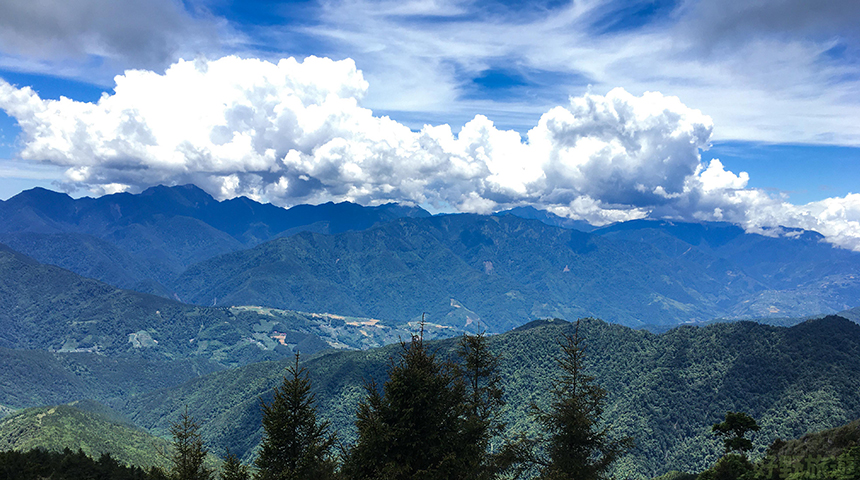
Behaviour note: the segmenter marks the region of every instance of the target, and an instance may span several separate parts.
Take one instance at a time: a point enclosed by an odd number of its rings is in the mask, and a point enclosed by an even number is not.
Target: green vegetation
[[[258,470],[256,478],[260,480],[324,480],[332,477],[336,466],[330,454],[335,441],[335,436],[329,433],[329,422],[317,422],[316,402],[306,370],[299,365],[299,356],[296,354],[295,364],[289,368],[280,388],[274,388],[271,403],[262,402],[262,426],[264,433],[255,464]]]
[[[673,470],[699,473],[717,462],[723,445],[711,432],[711,425],[722,419],[727,411],[744,411],[758,420],[761,430],[751,437],[754,457],[761,456],[773,438],[795,438],[804,434],[838,426],[860,415],[860,325],[835,317],[829,317],[786,328],[744,322],[697,327],[682,327],[657,335],[595,320],[582,321],[580,333],[589,346],[584,369],[608,392],[603,421],[620,436],[635,436],[637,447],[619,458],[613,471],[623,477],[651,477]],[[194,417],[207,419],[200,432],[215,449],[228,447],[247,462],[261,438],[258,397],[268,399],[292,362],[281,361],[255,364],[198,378],[181,386],[132,398],[121,407],[137,424],[161,435],[187,404]],[[500,420],[506,423],[505,437],[515,437],[518,432],[536,433],[535,425],[529,419],[529,404],[550,405],[551,380],[560,373],[553,359],[560,351],[554,340],[572,332],[572,325],[559,320],[535,322],[506,334],[486,337],[490,352],[500,356],[499,373],[505,391]],[[303,362],[316,391],[320,414],[346,442],[355,440],[354,414],[359,403],[365,398],[364,379],[385,382],[387,362],[402,348],[396,345],[365,351],[320,353]],[[458,347],[455,339],[428,343],[440,358],[453,358]]]
[[[123,480],[168,480],[167,476],[159,469],[153,467],[148,470],[144,470],[139,467],[123,465],[109,454],[102,454],[97,461],[81,451],[74,452],[69,449],[65,449],[61,452],[54,452],[41,449],[35,449],[26,452],[12,451],[0,451],[0,478],[7,480],[40,480],[44,479],[65,480],[83,480],[100,479]]]
[[[220,476],[220,480],[249,480],[251,475],[248,466],[242,463],[238,457],[230,452],[229,448],[223,460],[222,469]]]
[[[117,461],[123,464],[144,467],[161,466],[162,462],[157,453],[167,447],[168,442],[160,438],[151,435],[127,422],[120,421],[114,412],[113,419],[105,414],[92,411],[92,405],[87,406],[75,405],[59,405],[55,406],[24,409],[0,420],[0,451],[26,451],[37,448],[60,452],[67,448],[83,451],[87,455],[97,458],[104,454],[108,454]]]
[[[358,406],[356,417],[357,439],[348,456],[344,469],[348,479],[369,480],[381,478],[395,480],[448,478],[452,479],[469,478],[469,472],[462,468],[462,463],[471,463],[465,450],[469,445],[461,420],[464,413],[464,391],[455,370],[436,357],[427,347],[420,335],[413,335],[410,342],[402,344],[398,355],[390,362],[387,379],[380,390],[373,381],[366,385],[366,397]]]
[[[798,439],[787,441],[776,439],[768,449],[766,455],[756,465],[755,472],[750,476],[750,480],[854,480],[860,477],[860,419],[836,428],[808,434]]]
[[[203,359],[170,359],[152,352],[143,352],[125,357],[109,357],[93,353],[61,353],[36,350],[12,350],[0,348],[0,383],[4,386],[0,391],[0,403],[18,408],[42,405],[53,405],[71,402],[77,399],[91,399],[110,404],[118,399],[178,385],[192,378],[219,370],[218,366]]]
[[[744,412],[730,412],[725,415],[725,420],[712,426],[712,432],[723,438],[724,448],[724,456],[718,460],[714,466],[701,473],[696,479],[701,480],[733,480],[744,479],[752,474],[754,467],[747,457],[747,452],[753,448],[752,442],[744,436],[749,432],[755,432],[761,430],[754,419]]]
[[[0,245],[0,360],[4,366],[0,371],[0,382],[8,387],[0,389],[0,405],[19,407],[62,403],[82,398],[90,398],[106,402],[182,383],[192,378],[228,367],[287,357],[298,351],[310,354],[329,348],[367,349],[396,341],[411,332],[409,325],[392,325],[369,319],[296,312],[257,307],[216,308],[192,306],[150,295],[115,288],[56,267],[42,264]],[[440,338],[458,335],[459,330],[432,325],[427,331]]]
[[[170,463],[170,477],[174,480],[211,480],[213,471],[204,465],[207,457],[208,451],[199,432],[200,426],[194,419],[189,416],[186,409],[179,420],[171,425],[170,431],[173,439],[169,455]]]
[[[491,479],[503,473],[515,473],[521,470],[520,465],[527,457],[521,448],[522,444],[517,440],[508,439],[500,442],[501,436],[505,432],[506,425],[502,418],[502,409],[505,405],[504,396],[504,389],[499,371],[501,358],[489,350],[487,337],[481,333],[474,335],[463,335],[456,350],[457,365],[457,373],[464,385],[464,399],[465,419],[464,434],[466,446],[462,469],[469,478],[479,480]],[[501,443],[497,449],[495,443]]]
[[[490,451],[504,451],[503,438],[537,438],[541,431],[527,419],[532,401],[544,412],[552,412],[560,390],[553,390],[552,379],[571,384],[570,368],[580,364],[579,389],[592,414],[584,432],[615,431],[611,438],[636,437],[638,447],[619,457],[610,472],[623,477],[644,478],[671,471],[704,472],[705,478],[722,478],[746,471],[756,480],[774,480],[790,469],[811,480],[825,477],[809,476],[806,465],[822,460],[825,465],[854,465],[860,428],[857,424],[804,439],[797,443],[777,441],[765,448],[775,437],[787,438],[822,429],[816,425],[834,426],[860,416],[856,394],[860,369],[860,326],[833,316],[784,329],[745,322],[679,329],[657,335],[588,319],[580,322],[580,329],[560,320],[536,322],[506,334],[483,338],[488,356],[474,355],[484,347],[457,341],[421,342],[414,364],[424,366],[425,378],[438,388],[422,390],[433,398],[459,397],[458,417],[469,420],[453,430],[483,439],[478,419],[493,419],[487,428],[508,427],[489,438]],[[374,408],[365,409],[376,425],[385,410],[388,389],[365,391],[362,379],[392,384],[421,380],[421,375],[398,375],[398,365],[404,365],[412,343],[366,351],[324,352],[302,362],[265,362],[201,377],[179,387],[139,396],[121,406],[134,420],[165,436],[188,408],[188,415],[205,419],[199,431],[210,449],[237,451],[233,472],[242,475],[240,458],[252,460],[263,435],[260,399],[274,407],[274,388],[283,389],[285,373],[301,371],[298,379],[313,382],[304,393],[316,395],[320,421],[328,421],[348,444],[361,438],[354,426],[356,408],[363,401]],[[716,425],[731,438],[745,438],[751,432],[752,458],[765,458],[752,464],[744,456],[731,454],[717,460],[724,447],[708,427],[723,416],[718,411],[749,412],[761,427],[756,433],[747,421],[735,422],[732,415]],[[498,465],[492,456],[476,462],[470,460],[479,450],[459,449],[456,435],[446,445],[458,452],[458,469]],[[586,340],[589,354],[583,358],[574,341],[564,344],[569,352],[547,339],[567,336]],[[97,405],[83,404],[77,410],[104,419],[111,411]],[[411,387],[391,388],[408,405]],[[446,367],[445,361],[471,352],[474,357]],[[52,415],[46,409],[35,413],[45,426]],[[95,431],[91,426],[74,426],[72,431]],[[567,366],[555,364],[553,358],[568,358]],[[114,412],[113,424],[123,424],[124,418]],[[442,411],[453,402],[434,401]],[[552,447],[534,451],[550,453],[545,464],[550,464]],[[654,381],[673,373],[670,382]],[[111,442],[119,445],[128,441],[123,437]],[[469,412],[491,412],[470,417]],[[600,416],[593,407],[604,407]],[[599,462],[601,455],[588,457]]]
[[[579,332],[580,321],[576,321],[573,334],[562,337],[562,355],[557,360],[561,374],[553,383],[549,405],[545,408],[535,403],[531,405],[535,417],[546,433],[546,459],[541,462],[539,478],[543,480],[599,480],[608,478],[608,472],[618,457],[633,448],[634,443],[632,437],[612,438],[609,428],[600,425],[608,392],[594,382],[594,377],[587,374],[584,367],[585,347]]]
[[[744,454],[752,449],[753,445],[751,441],[745,437],[748,432],[758,432],[760,428],[753,418],[742,412],[728,412],[724,421],[713,425],[712,430],[714,433],[724,438],[724,445],[725,453],[728,454],[734,451]]]

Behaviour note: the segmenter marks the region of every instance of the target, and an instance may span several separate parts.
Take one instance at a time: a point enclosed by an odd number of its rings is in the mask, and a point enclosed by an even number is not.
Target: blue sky
[[[715,0],[645,1],[633,0],[533,1],[383,0],[234,1],[226,0],[77,0],[5,3],[0,8],[0,76],[9,86],[0,104],[0,199],[39,184],[81,195],[144,189],[151,182],[195,181],[220,198],[242,194],[283,205],[331,199],[369,203],[396,200],[477,212],[527,203],[568,215],[602,222],[644,216],[731,220],[751,228],[777,222],[810,228],[829,222],[835,235],[855,235],[854,198],[860,163],[860,5],[855,1],[754,0],[728,3]],[[302,150],[290,142],[272,141],[273,164],[265,164],[259,138],[252,142],[261,157],[239,162],[236,142],[228,158],[209,158],[228,137],[213,146],[193,142],[159,136],[155,118],[141,114],[142,131],[155,133],[157,145],[128,143],[122,153],[104,146],[104,115],[78,116],[104,94],[114,97],[117,76],[133,70],[152,73],[148,86],[114,99],[128,112],[146,109],[146,90],[181,85],[180,72],[168,81],[167,71],[183,59],[203,65],[228,55],[275,64],[292,56],[300,63],[310,56],[349,62],[313,67],[320,83],[339,78],[333,92],[358,106],[356,119],[373,117],[357,131],[333,134]],[[612,127],[595,118],[591,131],[615,131],[618,138],[599,137],[604,154],[623,144],[624,155],[602,165],[589,133],[540,151],[528,135],[531,129],[559,140],[557,106],[579,114],[589,111],[570,107],[573,98],[614,109],[621,104],[652,119]],[[400,164],[439,150],[451,174],[470,176],[465,183],[448,182],[445,175],[416,184],[414,166],[400,170]],[[385,168],[369,167],[373,158],[346,158],[367,151],[370,131],[400,143],[420,149],[406,157],[388,156]],[[665,137],[635,137],[643,143],[630,146],[625,131],[650,128],[657,117],[643,99],[646,92],[659,92],[668,114],[658,117],[676,132]],[[65,97],[75,101],[48,117],[34,114],[48,104],[19,104],[23,86],[37,91],[40,101]],[[451,125],[451,140],[427,132],[443,149],[428,150],[420,137],[426,125]],[[351,146],[335,166],[321,167],[320,153],[342,144]],[[575,142],[591,145],[588,161],[562,158]],[[208,156],[204,167],[173,146],[189,145]],[[691,135],[694,160],[675,143],[681,130]],[[532,172],[529,162],[542,163],[531,182],[514,182],[515,171]],[[692,127],[674,120],[696,111],[708,117]],[[463,146],[468,124],[487,145]],[[672,157],[642,156],[656,141]],[[86,133],[46,136],[45,131],[59,131],[73,124]],[[577,170],[560,174],[569,184],[551,179],[561,163]],[[547,157],[538,160],[518,159],[502,149]],[[451,166],[464,154],[471,169],[468,174]],[[305,161],[284,161],[292,150]],[[713,196],[716,187],[726,191],[720,201]],[[234,81],[250,85],[256,81],[247,76]],[[631,99],[609,93],[620,87]],[[416,133],[413,138],[399,130],[403,126]],[[506,133],[519,133],[519,144]],[[164,167],[177,160],[182,168]],[[798,218],[816,216],[812,224]]]

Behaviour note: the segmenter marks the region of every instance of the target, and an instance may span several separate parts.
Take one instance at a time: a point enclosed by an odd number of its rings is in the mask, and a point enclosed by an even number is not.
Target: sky
[[[533,1],[379,0],[238,1],[222,0],[33,0],[0,2],[0,199],[38,185],[78,196],[140,191],[155,184],[196,184],[221,200],[241,195],[283,206],[346,200],[371,205],[394,201],[421,205],[433,211],[486,213],[526,204],[599,225],[645,217],[695,221],[729,221],[768,235],[794,235],[797,228],[819,231],[832,245],[860,251],[860,66],[860,3],[855,0],[644,1],[634,0]]]

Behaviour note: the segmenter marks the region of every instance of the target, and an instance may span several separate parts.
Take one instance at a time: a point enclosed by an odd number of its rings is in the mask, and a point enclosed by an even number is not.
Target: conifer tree
[[[476,335],[464,335],[460,340],[457,353],[462,362],[459,366],[459,372],[465,388],[464,405],[464,445],[461,462],[469,477],[476,479],[493,479],[496,473],[507,469],[508,465],[504,465],[501,458],[489,452],[491,440],[505,429],[505,424],[500,420],[501,410],[504,404],[501,380],[498,370],[500,357],[491,353],[487,344],[487,338],[482,334]]]
[[[262,422],[264,434],[256,464],[258,470],[257,478],[261,480],[317,480],[333,478],[335,469],[335,463],[330,457],[330,451],[335,441],[334,436],[328,433],[329,422],[317,420],[315,395],[311,391],[311,383],[306,370],[299,365],[299,356],[297,353],[294,365],[290,367],[281,387],[274,389],[272,402],[268,404],[261,400],[261,406],[263,413]]]
[[[607,478],[610,466],[620,456],[634,445],[631,438],[612,439],[608,428],[599,426],[607,392],[594,382],[594,377],[587,375],[584,370],[585,345],[579,333],[580,322],[576,321],[573,335],[565,335],[562,344],[562,355],[556,360],[562,371],[561,377],[554,382],[551,405],[545,410],[532,403],[533,413],[547,435],[545,448],[547,457],[541,461],[540,478],[547,480],[597,480]]]
[[[248,466],[242,463],[236,455],[232,453],[228,449],[224,458],[224,462],[222,466],[221,480],[250,480],[250,475]]]
[[[200,425],[189,415],[187,405],[178,422],[171,424],[170,430],[173,437],[172,452],[170,457],[171,463],[170,476],[172,480],[210,480],[212,476],[212,471],[203,465],[208,451],[199,432]]]
[[[382,393],[374,382],[366,383],[367,397],[358,407],[356,424],[358,432],[357,442],[349,453],[343,469],[348,479],[425,480],[470,478],[462,465],[464,438],[463,418],[465,411],[463,384],[452,365],[438,361],[434,353],[430,352],[424,342],[423,335],[413,335],[409,343],[402,342],[399,357],[389,365],[389,379],[383,384]]]

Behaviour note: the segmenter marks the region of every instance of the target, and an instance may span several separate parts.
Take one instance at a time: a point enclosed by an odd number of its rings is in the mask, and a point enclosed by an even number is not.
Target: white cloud
[[[552,104],[591,85],[594,92],[605,93],[619,85],[636,95],[649,91],[669,92],[713,117],[719,128],[713,132],[716,140],[860,145],[860,65],[857,61],[860,13],[856,0],[834,0],[825,6],[802,0],[758,0],[730,3],[714,0],[681,1],[678,8],[640,26],[606,32],[594,26],[609,16],[635,23],[635,3],[606,0],[588,0],[572,2],[484,6],[474,2],[439,2],[431,22],[423,15],[406,15],[389,10],[387,3],[374,0],[330,0],[311,26],[286,27],[281,32],[285,42],[302,35],[322,40],[330,56],[355,58],[373,84],[366,103],[375,109],[419,111],[445,119],[498,110],[492,119],[523,131]],[[531,84],[522,95],[498,100],[490,90],[484,99],[473,99],[464,94],[482,72],[496,68],[517,72],[552,73],[552,82]],[[427,2],[404,2],[418,9]]]
[[[637,96],[648,91],[672,92],[688,105],[708,113],[720,127],[713,132],[715,140],[860,145],[860,64],[858,60],[860,8],[855,0],[832,0],[820,5],[803,0],[756,0],[729,3],[716,0],[684,1],[646,21],[638,23],[649,9],[633,14],[640,1],[592,0],[487,5],[465,0],[327,0],[304,5],[299,16],[295,6],[276,4],[259,10],[263,26],[251,23],[255,19],[221,18],[206,9],[224,6],[203,1],[153,0],[0,1],[0,68],[76,78],[106,86],[115,73],[131,67],[161,70],[177,58],[218,57],[226,53],[263,58],[312,54],[355,59],[371,84],[363,105],[390,113],[403,121],[421,119],[409,126],[420,128],[422,121],[460,124],[482,113],[498,124],[524,132],[547,110],[572,93],[583,93],[590,84],[593,92],[606,93],[619,85]],[[477,89],[472,80],[495,68],[537,79],[509,97],[501,98],[490,88],[477,98],[468,96]],[[634,24],[617,30],[600,30],[608,21]]]
[[[860,194],[793,206],[783,198],[747,187],[749,175],[727,171],[717,159],[702,165],[699,151],[708,147],[714,127],[711,118],[675,98],[651,91],[637,97],[620,88],[603,95],[585,94],[546,112],[524,138],[515,131],[499,129],[487,118],[478,114],[455,134],[449,125],[425,126],[418,132],[361,106],[370,86],[352,61],[310,57],[301,62],[291,58],[276,63],[228,56],[218,60],[179,61],[162,74],[136,69],[117,77],[114,95],[105,94],[97,103],[41,99],[33,91],[0,81],[0,107],[17,120],[22,130],[20,158],[27,161],[63,166],[68,188],[85,188],[97,193],[139,190],[153,184],[194,182],[222,199],[242,195],[283,205],[331,200],[350,200],[368,204],[399,200],[483,213],[519,205],[535,205],[563,215],[601,223],[651,216],[738,222],[750,229],[779,225],[817,230],[837,245],[860,250]]]

